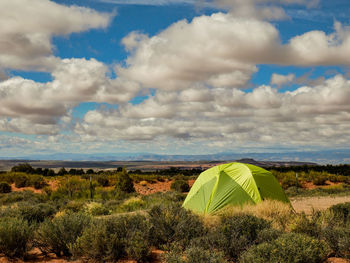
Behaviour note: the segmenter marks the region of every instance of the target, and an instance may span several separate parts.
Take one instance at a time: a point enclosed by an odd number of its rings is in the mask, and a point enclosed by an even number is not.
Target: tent
[[[222,208],[227,205],[242,205],[247,203],[256,204],[265,199],[269,199],[278,200],[286,203],[290,203],[288,199],[276,178],[268,171],[253,165],[234,162],[213,167],[201,173],[193,185],[183,204],[184,208],[203,213],[212,213]]]

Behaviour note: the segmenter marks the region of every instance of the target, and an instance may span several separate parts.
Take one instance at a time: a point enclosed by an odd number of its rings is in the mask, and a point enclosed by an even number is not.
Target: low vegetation
[[[290,205],[268,200],[258,205],[248,205],[241,207],[227,207],[213,215],[200,215],[184,209],[181,205],[189,188],[188,180],[194,176],[193,171],[188,173],[175,169],[169,170],[170,174],[131,173],[122,168],[117,171],[103,173],[61,169],[51,177],[44,174],[44,170],[34,169],[27,165],[21,165],[9,172],[0,174],[0,254],[12,259],[17,258],[25,259],[34,247],[45,255],[91,262],[105,262],[125,259],[140,262],[152,262],[152,250],[161,250],[163,262],[199,263],[204,262],[214,263],[237,262],[247,263],[284,262],[292,263],[307,262],[323,262],[329,257],[338,257],[350,260],[350,203],[339,204],[322,211],[315,211],[310,215],[296,213]],[[304,196],[350,194],[349,176],[332,174],[327,171],[298,171],[297,178],[294,171],[273,171],[290,196]],[[141,195],[136,192],[138,185],[145,188],[158,183],[166,183],[171,186],[172,191]],[[313,185],[312,189],[308,189],[305,185]],[[35,192],[26,189],[42,189]]]

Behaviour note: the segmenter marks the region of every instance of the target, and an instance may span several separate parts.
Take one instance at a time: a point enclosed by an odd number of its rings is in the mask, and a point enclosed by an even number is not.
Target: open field
[[[156,172],[128,171],[124,168],[111,171],[85,171],[78,169],[60,169],[49,176],[46,170],[34,168],[27,164],[14,166],[11,172],[0,173],[1,190],[0,199],[0,254],[0,263],[17,262],[104,262],[199,263],[203,262],[226,263],[265,263],[265,259],[258,261],[260,253],[267,255],[273,251],[286,251],[277,253],[278,258],[268,262],[297,262],[285,260],[290,253],[297,254],[304,262],[317,263],[325,262],[334,263],[345,263],[350,257],[350,188],[347,173],[349,167],[325,167],[325,169],[339,169],[339,174],[332,174],[326,171],[302,170],[295,177],[295,171],[282,171],[275,168],[272,171],[290,198],[294,210],[287,204],[276,201],[267,200],[257,205],[229,206],[210,215],[196,214],[181,207],[188,190],[192,186],[201,170],[170,168]]]
[[[350,193],[346,196],[332,196],[300,197],[292,197],[290,198],[292,205],[294,209],[297,213],[305,212],[307,214],[311,214],[315,210],[324,210],[336,204],[350,202]],[[148,195],[160,192],[164,193],[172,190],[170,188],[173,180],[166,180],[166,182],[159,182],[149,183],[142,185],[139,183],[134,183],[134,186],[137,193],[141,195]],[[40,189],[36,189],[32,187],[16,188],[14,183],[12,186],[12,191],[24,191],[28,190],[32,191],[36,193],[40,193],[44,192]],[[52,190],[56,190],[58,186],[59,182],[54,180],[55,181],[50,181],[49,185]],[[195,180],[191,179],[192,180],[188,180],[189,185],[192,186]],[[308,185],[311,189],[315,189],[315,185]]]

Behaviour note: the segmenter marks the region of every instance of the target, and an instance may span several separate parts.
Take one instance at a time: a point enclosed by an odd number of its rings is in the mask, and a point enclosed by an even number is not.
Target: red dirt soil
[[[39,193],[39,194],[43,192],[43,190],[41,189],[36,189],[33,187],[26,187],[18,188],[14,185],[16,184],[11,184],[12,191],[24,191],[29,190],[34,192],[35,193]],[[58,180],[50,180],[52,181],[47,181],[48,187],[52,190],[54,191],[55,190],[58,188]]]
[[[168,180],[164,182],[160,182],[158,181],[154,183],[148,183],[145,185],[141,185],[138,183],[134,183],[134,185],[136,192],[142,195],[147,195],[152,194],[158,192],[166,192],[172,190],[170,189],[171,183],[174,181],[170,180]],[[190,188],[194,184],[195,180],[190,180],[188,181]]]
[[[57,256],[53,254],[50,254],[46,256],[43,256],[39,249],[35,248],[29,252],[28,259],[24,260],[16,259],[9,259],[3,256],[0,257],[0,263],[22,263],[26,262],[35,263],[41,263],[45,262],[56,263],[67,263],[65,262],[74,263],[81,263],[85,261],[77,260],[69,260],[62,258],[57,258]],[[162,263],[161,257],[164,252],[160,250],[154,249],[151,253],[151,262],[154,263]],[[118,263],[137,263],[137,261],[133,260],[119,260]],[[339,262],[334,262],[337,263]]]
[[[312,182],[305,182],[302,184],[302,188],[304,188],[310,190],[317,188],[326,188],[330,186],[336,185],[340,185],[343,183],[335,183],[327,180],[325,183],[325,185],[318,186],[313,184]]]

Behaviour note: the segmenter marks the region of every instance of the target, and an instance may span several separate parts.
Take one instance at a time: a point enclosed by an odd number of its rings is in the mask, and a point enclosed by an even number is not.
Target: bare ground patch
[[[307,214],[311,214],[313,210],[324,210],[332,206],[333,205],[340,203],[350,202],[350,196],[324,196],[320,197],[306,197],[292,198],[291,201],[293,207],[297,213],[304,212]]]

